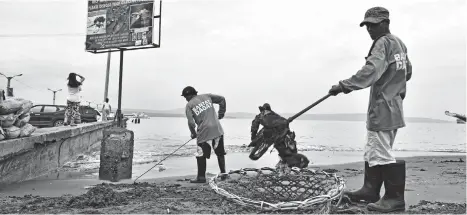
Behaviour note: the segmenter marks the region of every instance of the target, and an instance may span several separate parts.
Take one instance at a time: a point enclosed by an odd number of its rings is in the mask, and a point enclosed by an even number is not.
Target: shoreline
[[[148,183],[156,187],[165,187],[163,194],[150,191],[151,195],[163,195],[158,197],[138,199],[128,198],[124,208],[122,204],[99,206],[91,206],[81,202],[83,208],[69,208],[65,205],[57,205],[53,207],[43,205],[52,202],[68,202],[72,198],[81,198],[96,187],[108,186],[125,187],[134,187],[133,182],[136,177],[114,183],[107,181],[98,180],[96,175],[87,178],[79,173],[58,173],[58,179],[44,178],[12,185],[7,188],[0,190],[0,208],[0,212],[13,213],[16,209],[23,213],[139,213],[167,213],[165,206],[172,205],[170,210],[174,213],[227,213],[256,213],[256,210],[243,207],[234,202],[227,200],[222,196],[214,193],[208,184],[191,184],[186,180],[195,177],[195,168],[183,175],[147,178],[138,180],[138,185]],[[466,184],[465,169],[466,154],[462,155],[440,156],[422,156],[399,158],[406,160],[407,164],[406,190],[405,195],[407,210],[422,201],[452,203],[456,205],[457,209],[464,213],[466,200],[465,191]],[[360,188],[363,182],[363,162],[352,162],[348,163],[327,165],[311,165],[310,168],[332,172],[344,178],[346,185],[346,189],[352,190]],[[214,207],[217,203],[224,205],[221,209]],[[207,162],[216,165],[212,158]],[[442,210],[437,213],[455,212]],[[380,192],[384,196],[384,185]],[[181,200],[185,204],[178,204]],[[145,207],[138,207],[143,203]],[[212,173],[206,176],[213,177]],[[157,172],[157,167],[152,170]],[[29,205],[24,209],[24,205]]]
[[[367,117],[367,113],[340,113],[336,114],[305,114],[295,120],[303,120],[326,121],[354,122],[365,122]],[[406,117],[406,121],[409,123],[450,123],[457,124],[457,121],[452,119],[450,120],[434,118],[412,116],[410,117]],[[163,113],[151,112],[152,110],[146,110],[150,112],[142,111],[140,112],[146,112],[149,118],[145,119],[158,118],[187,118],[183,113]],[[223,119],[241,119],[239,120],[245,119],[252,120],[256,115],[255,113],[246,113],[234,112],[226,115]],[[287,118],[292,116],[296,113],[278,113]]]
[[[306,155],[315,159],[320,164],[335,164],[337,163],[322,162],[321,158],[327,160],[327,156],[337,156],[339,159],[332,159],[333,162],[344,163],[355,162],[362,157],[364,150],[318,150],[309,148],[305,148],[302,147],[298,152]],[[96,150],[86,155],[80,155],[78,159],[65,163],[61,169],[75,169],[90,170],[99,168],[99,164],[100,150]],[[463,155],[467,153],[465,151],[447,150],[425,151],[403,150],[397,150],[392,150],[397,157],[431,156],[440,156]],[[133,158],[133,166],[145,165],[149,165],[157,163],[160,160],[172,154],[168,152],[155,155],[142,155],[140,151],[136,151]],[[251,149],[245,146],[226,145],[227,156],[229,157],[233,154],[239,154],[242,156],[235,156],[241,159],[249,159],[248,155]],[[182,152],[178,154],[176,153],[171,155],[167,160],[176,159],[182,159],[193,158],[193,152],[197,149],[193,148],[185,147],[184,150],[177,150]],[[255,163],[261,162],[259,163],[266,164],[261,160],[265,160],[264,157],[269,157],[267,152],[259,161],[255,161]],[[275,160],[274,154],[278,154],[275,148],[272,153]],[[271,158],[266,158],[269,162],[273,162]],[[139,159],[135,157],[140,156]]]
[[[50,194],[44,196],[57,196],[69,194],[74,195],[85,193],[84,187],[102,183],[117,184],[133,183],[135,179],[155,165],[157,162],[133,165],[132,179],[123,179],[118,182],[112,182],[98,179],[99,168],[88,170],[64,169],[51,173],[35,179],[8,185],[8,187],[0,187],[0,197],[4,197],[10,195],[38,195],[41,193]],[[196,176],[196,162],[193,161],[195,157],[174,157],[166,160],[160,165],[165,170],[159,171],[159,167],[155,167],[137,180],[137,182],[161,182],[187,178],[192,178]],[[355,153],[344,153],[347,157],[341,160],[330,159],[326,160],[330,155],[326,154],[319,156],[311,156],[308,152],[307,156],[312,158],[308,168],[319,170],[326,169],[358,169],[363,172],[363,161],[362,156],[351,156]],[[243,168],[256,168],[269,167],[274,168],[277,161],[277,155],[267,153],[260,159],[256,161],[245,159],[240,162],[238,159],[247,157],[248,153],[232,153],[226,156],[227,164],[227,171],[236,170]],[[451,155],[442,154],[438,155],[418,155],[403,157],[396,157],[396,159],[410,160],[429,159],[434,161],[444,159],[446,160],[462,158],[465,162],[467,154],[458,153]],[[218,173],[217,161],[215,155],[207,160],[207,176],[211,177]],[[63,184],[86,184],[83,187],[77,186],[68,187],[67,191],[58,192],[48,185],[60,185]],[[313,162],[313,160],[321,160],[318,162]]]

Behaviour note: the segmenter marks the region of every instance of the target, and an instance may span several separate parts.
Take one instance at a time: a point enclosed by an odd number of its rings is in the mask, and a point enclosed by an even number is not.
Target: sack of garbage
[[[21,115],[27,113],[29,113],[30,109],[32,108],[33,104],[31,101],[27,100],[23,100],[22,103],[21,107],[20,108],[15,114],[17,115]]]
[[[21,129],[15,126],[12,126],[10,127],[2,129],[4,130],[6,139],[11,139],[18,138],[20,134],[21,130]]]
[[[12,113],[10,114],[4,115],[0,115],[0,127],[5,128],[7,128],[13,126],[16,120],[17,116]]]
[[[12,113],[15,113],[21,109],[26,100],[19,98],[12,98],[14,99],[9,99],[5,100],[0,103],[0,115],[4,115]]]
[[[5,137],[6,139],[5,134],[2,128],[0,126],[0,141],[5,139]]]
[[[22,127],[21,126],[19,137],[27,137],[29,136],[36,131],[37,128],[31,125],[32,124],[27,124]]]
[[[2,103],[5,99],[5,94],[4,90],[1,90],[0,88],[0,103]]]
[[[30,114],[29,113],[25,113],[21,115],[17,118],[17,119],[14,124],[14,126],[21,128],[27,124],[29,122],[30,118]]]

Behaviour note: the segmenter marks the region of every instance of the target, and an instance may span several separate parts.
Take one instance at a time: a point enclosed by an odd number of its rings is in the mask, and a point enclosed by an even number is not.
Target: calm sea
[[[291,125],[291,129],[295,131],[299,151],[313,151],[354,152],[360,154],[364,146],[366,133],[365,122],[296,120]],[[172,118],[156,117],[149,119],[141,119],[141,124],[128,123],[128,129],[133,130],[135,135],[134,154],[133,165],[150,163],[162,159],[190,139],[186,118]],[[408,123],[405,128],[399,129],[394,146],[395,151],[419,152],[466,152],[466,124],[444,123]],[[228,152],[249,152],[245,145],[249,144],[251,119],[221,119],[225,134],[225,143]],[[99,152],[96,152],[77,162],[68,163],[71,167],[90,169],[99,168]],[[196,149],[194,140],[176,152],[172,156],[193,156]]]

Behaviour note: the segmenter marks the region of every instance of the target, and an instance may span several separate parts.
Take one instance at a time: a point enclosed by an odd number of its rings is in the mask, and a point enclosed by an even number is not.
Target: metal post
[[[7,89],[11,88],[10,87],[10,84],[11,80],[13,77],[7,77],[8,82],[7,83]]]
[[[107,97],[108,99],[108,92],[109,76],[110,67],[111,57],[111,52],[108,52],[107,62],[106,75],[105,87],[104,100],[104,102]]]
[[[22,76],[22,74],[20,74],[9,77],[0,72],[0,75],[5,76],[3,77],[7,78],[8,82],[7,83],[7,97],[13,97],[13,91],[10,86],[11,79],[12,79],[17,76]]]
[[[53,91],[53,105],[55,105],[55,99],[56,91]]]
[[[160,48],[161,42],[161,19],[162,13],[161,15],[162,11],[162,0],[160,0],[159,13],[159,40],[158,44]]]
[[[121,108],[122,90],[122,83],[123,65],[123,59],[124,49],[120,49],[120,59],[119,76],[119,84],[118,101],[117,118],[118,126],[121,127],[122,127],[122,117]]]
[[[55,105],[55,103],[56,93],[62,90],[62,89],[57,90],[53,90],[49,88],[47,89],[53,92],[53,105]]]
[[[8,80],[7,85],[7,97],[13,97],[13,94],[10,88],[10,84],[11,80],[13,77],[7,77]]]

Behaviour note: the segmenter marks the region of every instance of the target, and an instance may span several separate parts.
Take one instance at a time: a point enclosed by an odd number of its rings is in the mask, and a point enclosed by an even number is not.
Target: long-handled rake
[[[134,180],[134,184],[135,184],[137,180],[148,172],[161,163],[172,155],[176,152],[181,148],[187,144],[192,140],[195,138],[192,138],[175,150],[170,154],[163,159],[159,161],[159,162],[144,173],[138,177]]]

